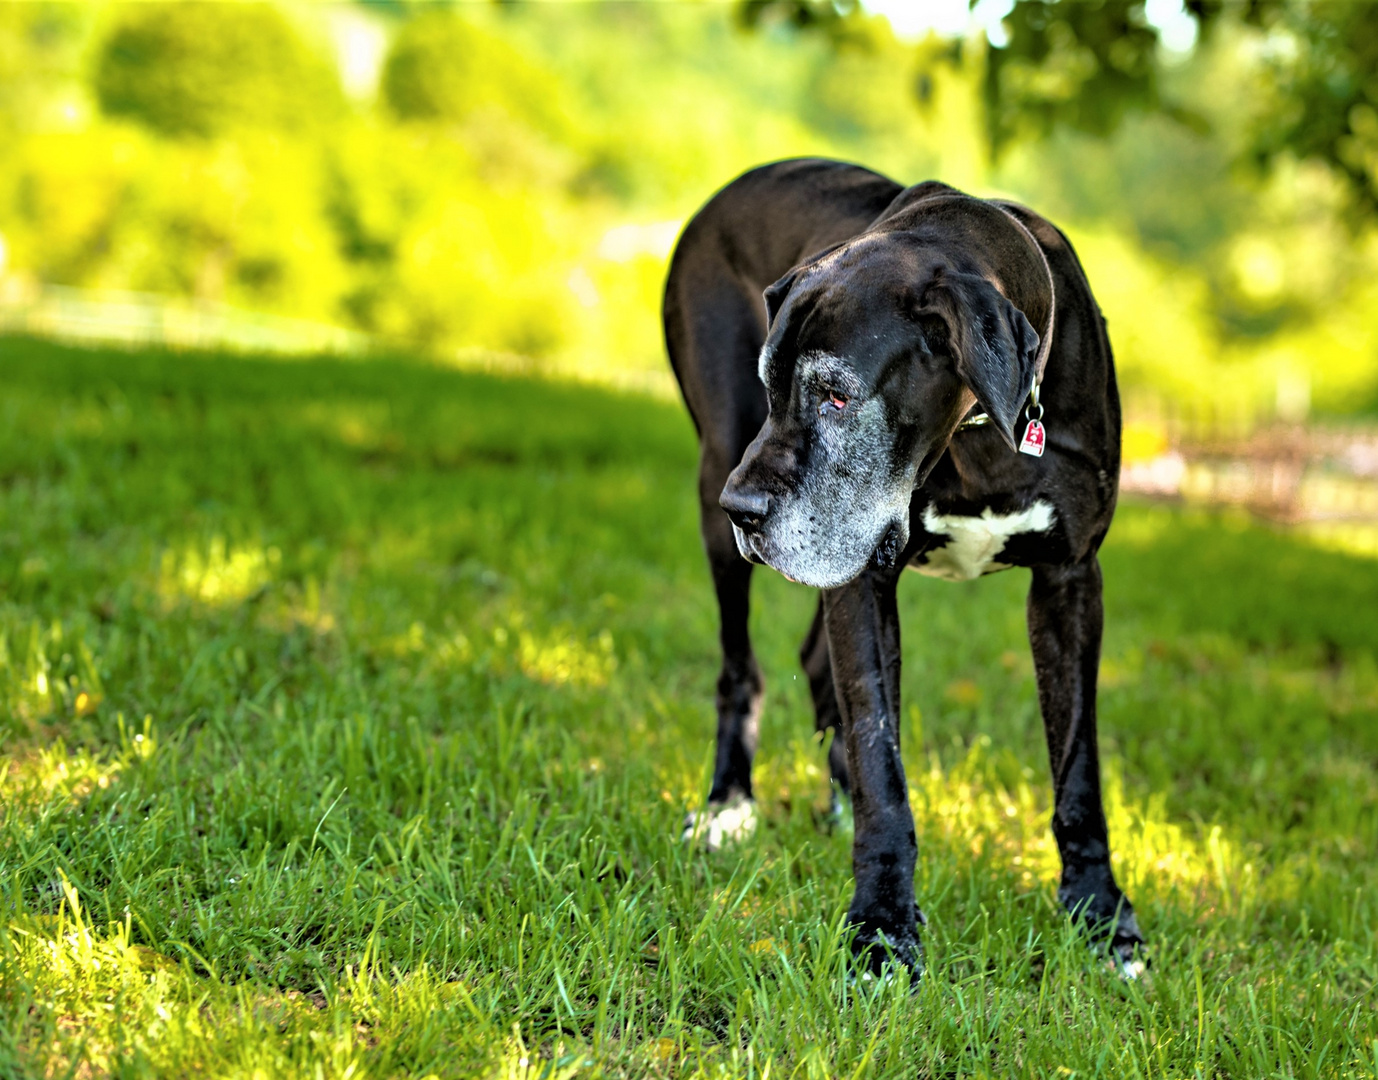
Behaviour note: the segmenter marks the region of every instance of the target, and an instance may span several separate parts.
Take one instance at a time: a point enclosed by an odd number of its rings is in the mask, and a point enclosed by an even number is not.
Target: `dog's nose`
[[[729,485],[720,495],[719,504],[738,527],[747,532],[760,531],[770,510],[770,500],[767,494],[738,491]]]

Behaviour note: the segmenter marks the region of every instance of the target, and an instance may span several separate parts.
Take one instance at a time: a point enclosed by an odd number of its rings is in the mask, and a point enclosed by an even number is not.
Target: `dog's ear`
[[[795,282],[803,267],[796,267],[765,289],[763,294],[766,308],[767,320],[767,331],[772,326],[779,311],[782,306],[789,291]]]
[[[916,314],[937,314],[947,326],[951,351],[957,362],[957,371],[1011,448],[1016,450],[1015,424],[1031,387],[1040,339],[1023,313],[1001,294],[989,280],[978,275],[940,271],[923,291]]]

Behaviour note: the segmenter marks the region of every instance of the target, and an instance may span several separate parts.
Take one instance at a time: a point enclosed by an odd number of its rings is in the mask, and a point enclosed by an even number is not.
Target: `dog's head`
[[[892,567],[908,543],[910,495],[941,455],[963,415],[976,400],[1013,449],[1015,421],[1030,386],[1039,339],[1026,318],[976,267],[959,265],[907,234],[879,233],[862,236],[797,267],[765,292],[770,331],[760,357],[760,374],[768,395],[769,417],[724,487],[719,503],[732,519],[738,548],[747,560],[769,564],[790,578],[816,587],[834,587],[852,580],[870,564]]]

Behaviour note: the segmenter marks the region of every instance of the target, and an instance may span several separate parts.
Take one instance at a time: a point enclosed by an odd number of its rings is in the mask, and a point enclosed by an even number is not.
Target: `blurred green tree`
[[[1350,0],[1185,0],[1184,7],[1205,39],[1225,20],[1255,30],[1262,75],[1245,145],[1246,154],[1265,167],[1287,156],[1321,161],[1345,179],[1351,195],[1368,214],[1378,212],[1378,5]],[[1063,126],[1095,135],[1109,134],[1131,110],[1159,111],[1201,128],[1205,120],[1160,91],[1160,31],[1148,21],[1145,0],[1017,0],[1004,22],[1008,42],[987,52],[985,84],[988,136],[995,151],[1024,130],[1042,134]]]
[[[402,120],[462,122],[484,113],[550,134],[559,134],[564,125],[561,109],[563,95],[556,79],[502,39],[447,9],[434,9],[410,19],[401,27],[385,61],[381,79],[382,96],[393,114]]]
[[[1266,59],[1276,84],[1270,105],[1254,133],[1253,151],[1265,162],[1287,153],[1324,161],[1345,177],[1354,193],[1370,214],[1378,213],[1378,5],[1348,0],[1313,0],[1307,3],[1286,3],[1281,0],[1252,0],[1250,8],[1253,19],[1268,31],[1271,39]]]
[[[1288,157],[1322,162],[1342,178],[1354,205],[1366,218],[1378,215],[1378,4],[1356,0],[1182,0],[1203,41],[1227,23],[1252,32],[1260,64],[1258,86],[1243,146],[1244,157],[1266,168]],[[1147,0],[1015,0],[1002,23],[1007,40],[984,49],[984,98],[988,143],[996,156],[1019,138],[1043,138],[1062,128],[1104,138],[1116,130],[1130,113],[1163,113],[1201,132],[1207,128],[1205,116],[1163,91],[1164,62],[1159,30],[1148,17]],[[822,0],[741,0],[738,10],[742,22],[751,27],[773,20],[844,42],[861,14],[856,4]],[[945,60],[964,61],[970,50],[928,50],[928,65]],[[918,81],[920,97],[931,83],[925,73]]]
[[[213,136],[233,127],[303,128],[319,117],[336,114],[342,99],[334,72],[310,54],[276,6],[262,3],[195,3],[134,5],[120,13],[114,28],[99,49],[94,71],[94,90],[105,114],[133,119],[167,136]]]
[[[69,5],[45,4],[0,4],[0,131],[12,132],[49,120],[54,106],[73,108],[80,71],[81,36],[88,13]]]
[[[1147,21],[1145,0],[1100,0],[1067,4],[1061,0],[1017,0],[1002,23],[1009,37],[1005,45],[990,47],[986,57],[984,88],[988,136],[995,153],[1022,132],[1043,135],[1063,126],[1102,138],[1115,130],[1130,111],[1161,110],[1195,120],[1195,116],[1165,100],[1159,89],[1158,30]]]
[[[767,22],[782,22],[802,30],[821,30],[832,36],[846,38],[858,21],[862,11],[857,0],[740,0],[738,11],[739,21],[748,28],[755,28]]]

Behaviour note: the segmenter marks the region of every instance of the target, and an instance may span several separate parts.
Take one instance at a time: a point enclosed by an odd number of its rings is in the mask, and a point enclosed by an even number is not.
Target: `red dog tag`
[[[1019,448],[1020,452],[1037,457],[1043,456],[1045,442],[1045,430],[1040,420],[1034,419],[1029,421]]]

